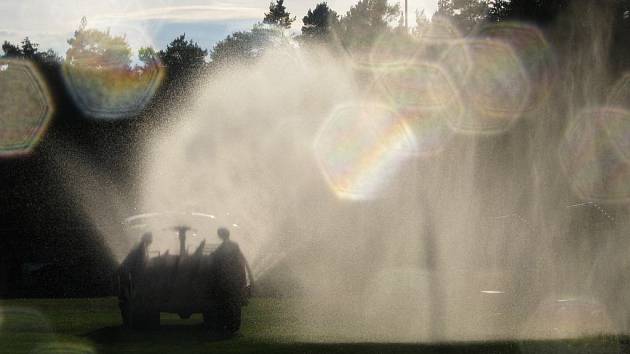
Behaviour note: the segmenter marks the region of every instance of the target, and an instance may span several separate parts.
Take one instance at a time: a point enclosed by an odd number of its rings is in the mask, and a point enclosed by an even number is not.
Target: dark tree
[[[142,62],[145,67],[157,65],[159,62],[159,54],[151,47],[141,47],[138,51],[138,59]]]
[[[489,11],[490,10],[488,1],[484,0],[438,0],[438,9],[435,14],[449,19],[464,33],[468,33],[479,24],[487,20]]]
[[[191,39],[187,40],[185,34],[181,34],[168,44],[167,48],[156,53],[154,49],[149,47],[139,49],[139,58],[143,63],[145,68],[153,66],[158,64],[165,68],[166,77],[160,89],[154,98],[152,103],[155,110],[163,113],[172,110],[183,107],[188,101],[193,84],[200,78],[206,68],[206,59],[208,52]],[[167,117],[169,114],[162,114],[161,117]],[[160,124],[169,122],[164,119]],[[154,121],[149,124],[154,124],[158,121]]]
[[[545,25],[553,21],[559,15],[567,10],[571,2],[570,0],[539,0],[535,1],[527,0],[491,0],[489,3],[489,18],[494,21],[509,20],[515,20],[533,22],[539,25]]]
[[[340,21],[340,36],[345,47],[357,47],[370,46],[379,36],[390,32],[390,25],[394,23],[399,18],[400,8],[398,4],[394,5],[390,5],[387,0],[361,0],[349,9],[346,15]]]
[[[488,19],[493,22],[501,21],[509,17],[511,9],[510,5],[510,1],[504,0],[492,0],[489,4],[488,15]]]
[[[36,56],[37,53],[38,55],[38,50],[39,44],[31,42],[29,38],[25,36],[25,39],[21,42],[21,46],[22,52],[25,57],[32,58]]]
[[[251,31],[241,31],[233,33],[223,40],[218,42],[212,50],[210,55],[211,61],[214,66],[238,62],[250,62],[255,59],[260,57],[269,46],[273,45],[273,38],[282,38],[282,34],[276,29],[271,28],[258,24],[253,27]]]
[[[205,59],[208,53],[207,50],[201,48],[197,43],[192,40],[186,40],[184,33],[167,45],[166,50],[159,51],[159,57],[163,65],[168,68],[169,77],[178,76],[185,73],[191,73],[202,69],[205,65]],[[143,52],[140,53],[142,59],[149,60],[150,52],[147,48],[143,48]]]
[[[539,25],[545,25],[553,21],[559,15],[566,11],[570,5],[577,1],[565,0],[438,0],[438,10],[435,14],[449,18],[464,32],[468,32],[478,24],[487,20],[494,22],[508,20],[525,21],[535,23]],[[614,2],[622,2],[626,0],[610,0]]]
[[[39,52],[39,44],[32,42],[27,36],[19,46],[6,41],[2,44],[2,49],[4,53],[4,57],[25,58],[43,64],[53,65],[61,63],[62,59],[51,48],[44,52]]]
[[[58,64],[62,63],[63,59],[62,57],[57,54],[54,50],[50,49],[49,49],[45,52],[39,52],[38,55],[38,60],[43,63],[50,64]]]
[[[23,57],[23,53],[20,47],[11,43],[5,40],[2,46],[2,49],[4,53],[4,57]]]
[[[263,23],[267,24],[274,25],[284,28],[290,28],[292,23],[295,21],[296,17],[290,17],[290,13],[286,11],[286,8],[283,4],[285,0],[276,0],[276,3],[271,2],[269,8],[269,12],[264,15]]]
[[[303,38],[321,40],[323,40],[327,38],[333,30],[339,26],[339,15],[333,10],[329,8],[326,2],[324,2],[317,5],[313,10],[309,9],[306,16],[303,17],[303,25],[301,29]]]
[[[249,59],[254,57],[256,53],[257,41],[253,32],[251,31],[239,31],[228,35],[225,39],[218,42],[213,48],[210,55],[211,61],[213,65],[220,65],[236,61],[240,61],[244,59]]]
[[[630,37],[630,0],[617,0],[614,5],[614,13],[612,21],[613,30],[612,33],[612,47],[610,55],[612,69],[619,73],[630,70],[630,48],[627,44]]]

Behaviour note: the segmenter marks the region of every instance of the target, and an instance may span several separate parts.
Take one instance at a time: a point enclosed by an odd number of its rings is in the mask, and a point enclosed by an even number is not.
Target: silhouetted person
[[[136,247],[130,252],[115,275],[117,286],[119,288],[129,289],[133,283],[139,280],[137,278],[141,273],[149,258],[148,248],[152,242],[152,232],[145,232],[142,236],[140,241]],[[127,305],[123,302],[119,300],[119,305],[121,312],[125,313],[129,311],[125,306]],[[128,326],[127,317],[123,315],[123,320]]]
[[[153,239],[152,234],[151,232],[146,232],[142,237],[140,243],[140,249],[141,249],[143,253],[143,257],[145,260],[149,258],[149,253],[148,249],[151,244]]]
[[[121,269],[127,272],[135,272],[139,268],[144,266],[149,257],[148,249],[152,241],[152,232],[147,232],[143,234],[139,243],[129,254],[121,266]]]
[[[234,242],[229,239],[230,231],[226,228],[219,228],[217,233],[223,242],[216,250],[213,255],[213,269],[212,273],[213,277],[213,299],[215,304],[216,322],[216,330],[225,334],[230,334],[239,330],[241,321],[241,306],[245,303],[246,297],[248,264],[237,243]]]

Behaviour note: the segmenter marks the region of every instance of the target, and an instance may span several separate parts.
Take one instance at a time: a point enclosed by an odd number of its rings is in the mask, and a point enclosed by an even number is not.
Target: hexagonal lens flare
[[[630,163],[619,152],[609,137],[607,128],[611,123],[615,125],[630,120],[630,113],[623,111],[603,107],[584,111],[579,114],[566,131],[564,139],[559,149],[559,155],[560,161],[564,168],[573,190],[581,199],[602,202],[624,202],[630,200]]]
[[[379,36],[371,46],[367,60],[367,64],[373,67],[385,65],[399,65],[411,61],[418,50],[417,44],[405,37],[393,36],[390,34],[384,34]]]
[[[49,123],[53,109],[53,105],[44,81],[34,66],[25,60],[0,59],[0,156],[6,156],[26,154],[32,151],[43,135]]]
[[[75,102],[84,113],[95,118],[104,119],[117,119],[135,116],[141,112],[155,94],[163,78],[163,70],[157,65],[149,67],[139,72],[121,68],[111,68],[88,65],[79,65],[65,64],[63,70],[66,83]]]
[[[416,154],[421,157],[431,156],[442,150],[452,137],[452,132],[448,125],[448,118],[453,119],[463,113],[462,103],[457,90],[446,73],[438,65],[420,62],[385,68],[377,75],[377,79],[391,107],[395,108],[406,120],[408,126],[414,134],[417,148]]]
[[[120,28],[126,33],[122,36],[111,35],[109,31],[102,31],[81,27],[70,41],[72,47],[68,50],[66,60],[63,66],[63,74],[65,83],[74,101],[84,114],[99,119],[119,119],[133,117],[139,114],[151,100],[157,91],[164,77],[164,69],[155,55],[143,58],[144,66],[131,66],[131,49],[126,42],[126,34],[131,33],[132,37],[145,38],[144,43],[152,43],[141,28]]]
[[[461,39],[463,37],[461,33],[457,28],[447,17],[436,15],[434,15],[429,23],[417,29],[420,42],[431,44],[442,44]]]
[[[321,170],[330,187],[339,198],[357,200],[376,198],[382,187],[397,171],[401,163],[415,151],[415,140],[404,119],[394,111],[384,106],[372,104],[349,104],[336,109],[320,130],[314,142],[314,151]]]
[[[519,59],[510,46],[500,41],[486,39],[465,40],[453,45],[445,55],[444,61],[451,71],[454,81],[460,89],[467,110],[465,114],[458,116],[451,116],[450,124],[455,131],[466,133],[499,133],[507,131],[522,114],[530,98],[530,83],[529,78]]]
[[[539,106],[550,94],[553,77],[554,57],[550,46],[541,30],[534,26],[520,23],[515,23],[508,22],[490,25],[486,27],[482,30],[481,35],[487,38],[503,42],[511,47],[522,65],[529,79],[531,86],[531,91],[524,109],[531,110]]]
[[[389,101],[396,107],[403,110],[416,107],[433,108],[448,105],[452,99],[451,95],[457,95],[449,79],[441,68],[432,64],[419,62],[421,63],[410,63],[402,65],[384,67],[376,72],[376,76],[377,80],[384,89]]]
[[[625,74],[616,84],[613,88],[607,100],[608,113],[605,126],[609,138],[611,142],[616,149],[620,156],[630,163],[630,83],[630,74]]]

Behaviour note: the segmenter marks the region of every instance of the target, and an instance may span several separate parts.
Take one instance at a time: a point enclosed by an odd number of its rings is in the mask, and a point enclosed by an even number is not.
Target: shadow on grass
[[[135,330],[129,329],[123,326],[115,326],[105,327],[82,335],[96,343],[128,342],[130,343],[139,342],[144,343],[149,342],[153,343],[158,342],[164,342],[183,341],[187,343],[222,341],[237,338],[242,335],[238,334],[229,338],[211,333],[201,324],[193,325],[161,325],[156,329]]]
[[[360,353],[413,353],[434,354],[441,353],[499,354],[506,353],[539,354],[544,353],[565,354],[626,353],[628,342],[612,337],[600,337],[571,340],[525,341],[484,342],[429,344],[412,343],[408,344],[396,343],[310,343],[267,340],[259,337],[252,338],[238,334],[231,338],[216,338],[200,324],[194,325],[162,325],[155,330],[133,331],[120,326],[102,328],[83,335],[101,349],[101,353],[135,353],[139,352],[200,353],[210,350],[225,353]]]
[[[258,338],[249,338],[239,334],[231,338],[215,338],[202,326],[163,325],[159,329],[140,331],[131,331],[119,326],[102,328],[84,335],[105,352],[137,352],[132,348],[142,349],[147,352],[180,352],[185,353],[203,352],[208,349],[218,350],[223,353],[229,352],[248,353],[385,353],[424,353],[428,354],[441,353],[520,353],[517,343],[447,344],[439,345],[417,344],[371,343],[321,343],[283,342],[265,341]]]

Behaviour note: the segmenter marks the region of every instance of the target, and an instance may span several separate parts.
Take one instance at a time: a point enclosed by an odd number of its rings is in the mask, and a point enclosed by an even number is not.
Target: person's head
[[[224,241],[229,240],[230,233],[228,229],[224,227],[220,227],[219,229],[218,227],[217,233],[220,239]]]
[[[147,232],[143,234],[141,238],[141,243],[148,244],[150,244],[152,241],[152,234],[151,232]]]

